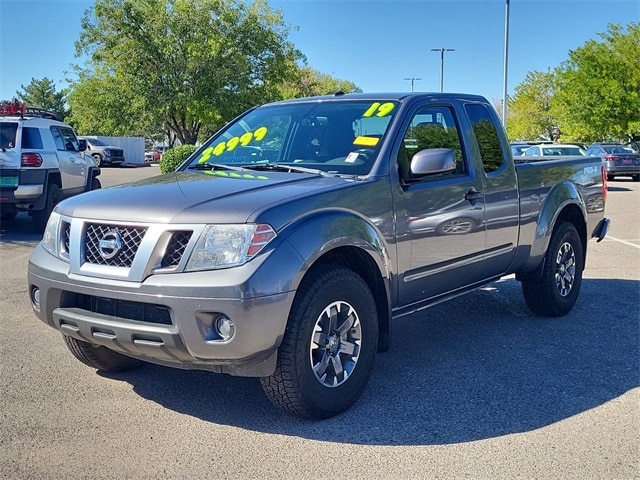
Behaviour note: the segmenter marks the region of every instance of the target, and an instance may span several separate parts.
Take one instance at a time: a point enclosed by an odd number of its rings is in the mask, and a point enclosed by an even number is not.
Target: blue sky
[[[353,82],[366,92],[383,91],[411,91],[411,82],[404,79],[414,77],[415,91],[438,91],[440,87],[440,54],[431,48],[451,48],[456,50],[445,54],[444,69],[444,91],[482,94],[490,100],[502,99],[505,13],[505,0],[269,0],[270,7],[282,10],[286,23],[292,27],[290,39],[307,57],[310,66],[324,73]],[[590,39],[599,39],[598,33],[606,31],[608,23],[627,24],[640,21],[640,0],[510,0],[508,92],[512,93],[515,86],[523,81],[528,71],[552,69],[568,58],[568,53]],[[55,81],[58,92],[66,86],[65,78],[70,70],[69,64],[76,63],[74,42],[79,38],[81,18],[85,10],[93,5],[93,0],[0,0],[0,99],[9,99],[33,78],[40,79],[47,77]]]

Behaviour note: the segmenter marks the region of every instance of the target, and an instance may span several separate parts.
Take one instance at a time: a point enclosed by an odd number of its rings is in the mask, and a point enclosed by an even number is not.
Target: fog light
[[[234,323],[227,317],[222,315],[217,318],[216,323],[216,329],[218,333],[222,340],[227,341],[233,337],[235,330]]]
[[[39,288],[34,286],[32,289],[31,294],[32,302],[35,308],[39,311],[40,309],[40,290]]]

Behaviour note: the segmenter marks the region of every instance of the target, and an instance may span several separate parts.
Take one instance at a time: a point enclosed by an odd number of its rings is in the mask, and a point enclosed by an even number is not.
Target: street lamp
[[[414,81],[418,80],[422,80],[421,78],[411,77],[407,77],[409,78],[404,78],[404,80],[411,81],[411,92],[414,92]]]
[[[451,51],[455,51],[455,49],[445,48],[432,48],[431,51],[436,51],[440,52],[441,61],[440,72],[440,92],[443,92],[443,83],[444,63],[444,53],[447,52]]]
[[[504,52],[504,62],[503,85],[503,96],[502,115],[503,125],[506,129],[507,119],[507,82],[508,60],[508,53],[509,31],[509,1],[511,0],[506,0],[505,13],[505,29]]]

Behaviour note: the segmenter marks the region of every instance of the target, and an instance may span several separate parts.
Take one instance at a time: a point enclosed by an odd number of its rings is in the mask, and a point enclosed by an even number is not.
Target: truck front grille
[[[145,303],[103,298],[95,296],[80,294],[70,294],[71,299],[75,297],[75,301],[68,301],[70,307],[80,308],[90,312],[124,319],[156,324],[172,325],[169,308],[164,306]]]
[[[143,227],[137,227],[117,225],[97,224],[88,224],[86,231],[85,238],[84,261],[93,264],[123,267],[131,267],[134,258],[147,229]]]
[[[171,239],[162,260],[161,265],[162,268],[174,267],[178,265],[191,238],[192,231],[177,231],[172,233]]]

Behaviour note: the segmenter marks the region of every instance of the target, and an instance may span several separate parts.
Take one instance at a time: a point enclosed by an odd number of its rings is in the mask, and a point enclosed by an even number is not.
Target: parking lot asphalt
[[[0,263],[3,294],[0,298],[0,477],[10,479],[44,478],[253,479],[416,479],[435,478],[640,479],[640,183],[619,179],[610,183],[606,214],[612,221],[608,237],[600,243],[590,241],[584,282],[578,303],[570,314],[560,319],[538,318],[527,310],[517,282],[511,276],[472,293],[395,322],[392,350],[377,357],[372,378],[362,398],[346,414],[321,422],[303,421],[283,414],[268,403],[257,380],[153,366],[121,374],[100,374],[76,361],[66,349],[59,333],[40,322],[32,313],[27,294],[26,271],[29,254],[40,239],[25,214],[0,226]],[[140,168],[106,168],[101,174],[103,186],[115,185],[160,173],[157,165]]]

